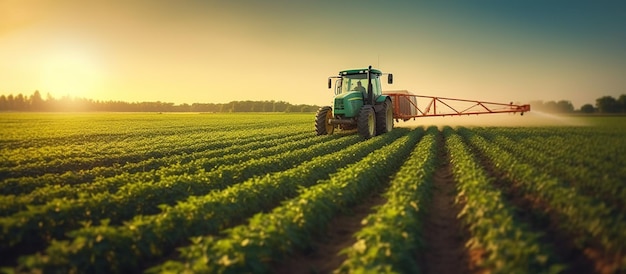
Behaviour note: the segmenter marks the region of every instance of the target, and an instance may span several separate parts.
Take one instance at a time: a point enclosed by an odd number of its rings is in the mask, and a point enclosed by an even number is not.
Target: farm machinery
[[[339,72],[338,76],[332,76],[328,78],[328,88],[332,89],[334,80],[334,93],[333,106],[323,106],[316,112],[315,127],[317,135],[323,135],[332,134],[335,129],[357,130],[358,134],[367,139],[393,130],[394,122],[401,120],[406,121],[420,117],[451,116],[498,113],[523,113],[530,111],[530,105],[507,104],[472,100],[416,95],[404,90],[383,92],[381,86],[381,78],[387,74],[387,84],[393,84],[393,75],[382,72],[369,66],[369,68],[344,70]]]

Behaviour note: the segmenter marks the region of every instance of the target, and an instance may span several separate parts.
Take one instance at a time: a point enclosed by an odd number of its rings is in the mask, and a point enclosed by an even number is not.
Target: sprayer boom
[[[393,117],[397,120],[408,120],[412,118],[440,116],[453,116],[501,113],[519,113],[522,115],[526,112],[530,111],[530,104],[521,105],[510,103],[498,103],[482,101],[428,96],[416,95],[405,92],[385,92],[385,94],[391,97],[393,105]]]

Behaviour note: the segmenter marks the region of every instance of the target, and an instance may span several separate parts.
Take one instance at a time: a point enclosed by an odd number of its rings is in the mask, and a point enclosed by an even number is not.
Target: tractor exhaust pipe
[[[371,65],[368,67],[367,74],[367,79],[368,83],[367,92],[367,104],[372,105],[374,104],[373,95],[373,90],[371,80],[371,70],[372,66]]]

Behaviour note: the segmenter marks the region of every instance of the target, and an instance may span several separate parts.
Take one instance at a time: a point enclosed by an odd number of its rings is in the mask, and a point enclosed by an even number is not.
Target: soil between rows
[[[271,272],[280,274],[307,273],[330,273],[341,265],[347,256],[337,254],[343,249],[352,245],[355,241],[354,234],[362,228],[361,221],[368,215],[373,212],[373,208],[386,202],[380,190],[373,193],[362,202],[351,208],[349,212],[340,213],[332,219],[325,232],[321,232],[313,241],[312,246],[307,250],[303,250],[297,251],[287,257],[281,262],[273,263]]]
[[[464,245],[466,241],[468,233],[464,228],[461,222],[457,217],[461,209],[461,205],[455,203],[456,189],[448,155],[444,147],[444,138],[440,134],[438,142],[440,146],[438,155],[440,164],[433,177],[433,194],[430,207],[429,205],[424,221],[423,237],[425,244],[425,248],[417,257],[420,267],[424,273],[470,273],[470,268],[471,256],[467,252]]]
[[[425,249],[416,254],[416,260],[424,273],[470,273],[483,271],[476,266],[483,253],[475,250],[469,254],[464,244],[468,238],[468,233],[457,216],[462,206],[455,203],[456,192],[455,183],[444,145],[443,135],[439,135],[440,152],[438,156],[441,163],[433,177],[433,198],[427,208],[428,212],[424,220],[423,240],[425,245]],[[387,200],[378,192],[370,195],[365,201],[352,208],[350,214],[342,213],[335,217],[330,223],[326,232],[320,233],[308,250],[297,251],[290,255],[281,262],[277,262],[272,265],[272,273],[329,273],[340,266],[347,257],[337,254],[343,249],[350,246],[355,242],[353,234],[362,228],[361,221],[369,214],[373,212],[375,206],[383,204]]]

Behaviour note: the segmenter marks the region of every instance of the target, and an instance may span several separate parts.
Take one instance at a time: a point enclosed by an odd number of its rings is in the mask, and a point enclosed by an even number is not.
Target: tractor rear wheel
[[[391,102],[387,99],[382,105],[382,109],[376,115],[376,134],[378,135],[389,132],[393,129],[394,122],[393,119],[393,108]]]
[[[368,139],[376,135],[376,124],[375,113],[373,107],[369,105],[366,105],[361,108],[359,112],[357,123],[357,131],[363,138]]]
[[[334,129],[334,125],[330,124],[329,121],[332,117],[332,108],[329,106],[325,106],[320,108],[319,108],[316,114],[315,128],[316,130],[317,135],[328,135],[333,134]]]

